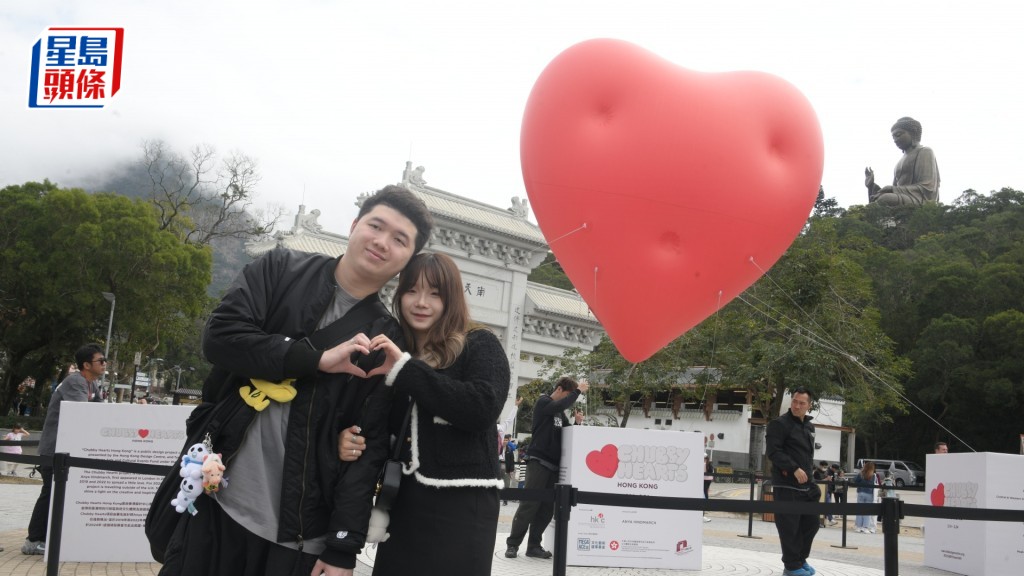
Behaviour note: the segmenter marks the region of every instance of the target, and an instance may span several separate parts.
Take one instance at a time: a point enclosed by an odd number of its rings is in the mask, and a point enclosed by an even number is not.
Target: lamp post
[[[152,366],[151,371],[151,375],[149,387],[148,391],[151,395],[157,387],[157,365],[164,362],[164,358],[152,358],[149,363]]]
[[[177,369],[178,373],[176,382],[175,391],[180,390],[180,381],[181,373],[186,369],[178,365],[171,368],[173,369]],[[196,369],[193,367],[189,367],[187,368],[190,372],[194,372]]]
[[[177,369],[178,373],[175,388],[172,392],[172,403],[176,405],[179,404],[180,381],[181,375],[185,369],[179,365],[174,366],[170,369]],[[188,367],[187,369],[191,372],[196,371],[195,367]]]
[[[111,308],[105,345],[104,357],[108,359],[112,330],[112,324],[116,303],[116,298],[114,294],[110,292],[101,292],[104,298],[111,303]],[[101,387],[107,395],[108,400],[110,395],[107,389],[106,375],[108,366],[104,365]]]

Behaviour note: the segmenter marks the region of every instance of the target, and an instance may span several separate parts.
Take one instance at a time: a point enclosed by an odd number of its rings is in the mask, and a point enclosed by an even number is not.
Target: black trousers
[[[528,547],[540,547],[543,533],[553,516],[554,507],[553,502],[527,501],[520,501],[518,509],[514,517],[510,535],[506,541],[507,546],[519,547],[529,529]],[[527,464],[525,485],[523,489],[552,489],[558,477],[558,472],[549,469],[541,465],[538,461],[531,459]]]
[[[34,542],[45,542],[47,536],[53,472],[53,466],[48,466],[40,465],[39,469],[43,482],[42,488],[33,509],[28,528],[28,532],[27,539]]]
[[[318,557],[301,552],[266,540],[250,532],[229,517],[212,498],[203,496],[194,501],[198,514],[192,517],[186,512],[179,523],[168,545],[164,564],[159,572],[160,576],[309,576]]]
[[[787,570],[794,570],[800,568],[807,560],[810,554],[814,538],[819,528],[819,517],[813,514],[807,515],[783,514],[775,513],[775,523],[779,536],[782,552],[782,560]],[[784,487],[776,486],[773,491],[774,500],[778,502],[818,502],[820,492],[813,483],[810,489],[806,490],[789,489]]]

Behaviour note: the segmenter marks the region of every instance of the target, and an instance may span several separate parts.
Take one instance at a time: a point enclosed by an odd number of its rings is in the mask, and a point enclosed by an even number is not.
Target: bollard
[[[553,554],[553,576],[565,576],[567,567],[568,529],[568,523],[571,509],[575,504],[575,489],[571,485],[558,483],[555,487],[554,515],[555,523],[555,538]]]
[[[55,453],[53,457],[53,475],[52,512],[48,528],[49,538],[47,549],[47,563],[46,572],[47,576],[59,576],[59,561],[62,532],[63,516],[66,493],[66,487],[69,474],[68,453]]]
[[[748,513],[748,531],[746,535],[742,534],[736,535],[739,537],[755,539],[761,539],[761,537],[752,535],[753,517],[753,510]],[[757,475],[751,471],[750,476],[750,501],[754,502],[755,490]]]
[[[857,546],[848,546],[847,543],[847,515],[844,511],[842,515],[842,528],[841,545],[832,545],[832,547],[848,549],[857,549]],[[848,480],[844,479],[842,481],[843,485],[844,503],[848,503],[849,491],[849,484]]]
[[[899,520],[902,515],[902,503],[897,497],[882,497],[882,522],[884,549],[884,575],[889,576],[899,576],[898,557],[898,544]]]

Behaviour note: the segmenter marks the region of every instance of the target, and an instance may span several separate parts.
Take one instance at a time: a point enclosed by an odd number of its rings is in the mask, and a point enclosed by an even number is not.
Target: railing
[[[862,504],[858,503],[786,502],[754,500],[755,483],[762,476],[748,472],[737,472],[731,475],[716,475],[716,480],[720,477],[746,477],[750,485],[750,501],[740,501],[716,499],[640,496],[580,491],[568,484],[556,484],[553,491],[508,489],[501,491],[501,499],[553,501],[555,510],[555,532],[553,576],[565,576],[568,541],[568,522],[572,507],[578,504],[590,504],[688,511],[712,511],[748,513],[748,534],[739,536],[751,537],[753,513],[816,515],[830,514],[843,516],[842,547],[846,547],[847,515],[881,516],[883,532],[884,576],[899,576],[898,521],[906,516],[930,518],[1010,522],[1024,522],[1024,510],[1015,510],[939,507],[906,504],[897,498],[883,497],[881,503]],[[886,490],[892,487],[874,486],[875,490]],[[851,486],[843,481],[849,495]]]
[[[568,522],[572,507],[578,504],[590,504],[687,511],[716,511],[748,514],[748,537],[752,537],[752,520],[755,513],[816,515],[830,514],[843,516],[843,548],[846,543],[846,515],[881,515],[883,528],[884,572],[885,576],[898,576],[898,521],[907,515],[915,517],[1010,522],[1024,522],[1024,511],[1014,510],[941,507],[905,504],[897,498],[883,498],[880,504],[763,501],[754,499],[755,485],[762,476],[749,472],[735,472],[730,475],[716,474],[716,478],[745,478],[750,485],[750,500],[745,501],[717,499],[640,496],[581,491],[567,484],[557,484],[553,490],[507,489],[500,491],[500,499],[546,501],[554,503],[555,539],[552,576],[565,576],[568,544]],[[164,476],[175,467],[75,457],[60,452],[52,456],[31,456],[0,453],[0,460],[36,465],[53,465],[52,513],[49,525],[47,576],[58,576],[66,487],[70,468],[74,467],[141,474]],[[0,440],[0,445],[36,445],[37,441],[14,442]],[[884,486],[875,486],[880,490],[890,489]]]
[[[58,576],[60,569],[60,549],[62,537],[64,508],[67,484],[70,468],[74,467],[110,471],[151,475],[166,476],[174,466],[165,466],[75,457],[65,453],[57,453],[52,456],[34,456],[0,453],[0,461],[8,461],[37,466],[53,466],[53,484],[51,502],[51,516],[48,526],[47,563],[46,576]],[[9,445],[32,446],[38,445],[38,441],[12,441],[0,440],[0,445]]]

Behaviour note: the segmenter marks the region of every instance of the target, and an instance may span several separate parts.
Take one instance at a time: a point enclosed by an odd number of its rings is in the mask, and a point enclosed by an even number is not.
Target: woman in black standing
[[[496,425],[510,387],[510,368],[499,339],[488,330],[471,325],[460,274],[452,258],[441,254],[422,254],[414,257],[400,277],[393,305],[411,349],[404,353],[384,335],[371,339],[370,350],[384,350],[387,358],[383,366],[371,373],[387,373],[386,384],[394,387],[396,399],[391,418],[393,431],[399,429],[411,401],[410,433],[404,453],[403,479],[390,514],[389,538],[378,546],[373,576],[444,575],[488,576],[491,572],[499,509],[498,461],[495,457]]]

